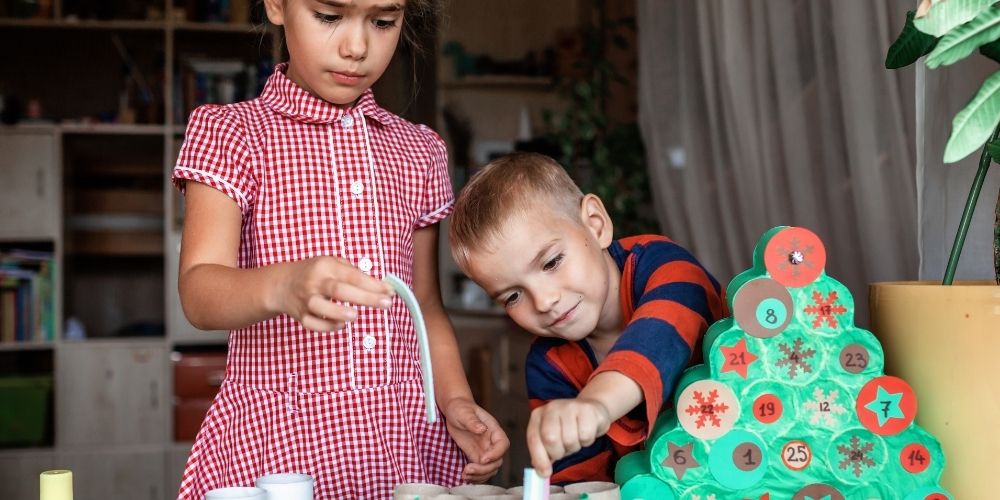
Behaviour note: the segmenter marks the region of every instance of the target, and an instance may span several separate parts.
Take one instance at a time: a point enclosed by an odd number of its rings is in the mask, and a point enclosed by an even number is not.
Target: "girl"
[[[252,485],[256,477],[275,472],[302,472],[315,477],[315,498],[388,498],[396,482],[427,482],[450,485],[463,481],[483,482],[495,473],[510,442],[494,418],[474,403],[461,366],[453,331],[443,311],[437,279],[438,222],[450,213],[453,202],[444,143],[429,128],[412,124],[377,106],[369,88],[384,72],[404,31],[408,34],[421,15],[434,10],[430,0],[264,0],[269,20],[283,27],[290,61],[278,65],[258,99],[226,106],[203,105],[192,113],[173,178],[186,195],[186,218],[180,262],[179,289],[186,316],[199,329],[230,329],[227,375],[194,443],[178,498],[200,500],[207,490],[223,486]],[[415,331],[405,307],[379,279],[388,272],[410,280],[425,316],[431,341],[437,401],[446,423],[426,424]]]

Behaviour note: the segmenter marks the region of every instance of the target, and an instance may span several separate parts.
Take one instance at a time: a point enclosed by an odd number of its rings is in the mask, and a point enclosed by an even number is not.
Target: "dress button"
[[[367,350],[373,350],[376,344],[376,340],[374,336],[370,335],[366,335],[363,339],[363,347]]]
[[[341,119],[341,123],[344,128],[350,128],[353,126],[354,122],[354,117],[349,114],[344,114]]]
[[[358,262],[358,266],[361,271],[366,273],[370,272],[373,266],[372,262],[369,258],[365,257]]]
[[[360,181],[355,181],[351,183],[350,190],[354,195],[359,196],[363,193],[364,189],[364,184]]]

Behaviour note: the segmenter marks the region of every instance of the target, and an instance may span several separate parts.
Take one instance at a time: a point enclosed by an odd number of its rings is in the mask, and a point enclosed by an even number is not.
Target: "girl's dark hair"
[[[440,25],[442,10],[442,0],[406,0],[404,11],[404,19],[402,35],[402,40],[405,47],[415,56],[423,54],[423,43],[434,40]]]

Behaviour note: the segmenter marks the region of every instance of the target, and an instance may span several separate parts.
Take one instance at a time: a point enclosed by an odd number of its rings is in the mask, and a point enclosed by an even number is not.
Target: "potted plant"
[[[899,375],[911,383],[919,398],[919,423],[942,441],[948,463],[942,482],[958,498],[986,498],[993,497],[989,479],[995,472],[994,453],[1000,446],[1000,435],[994,431],[1000,424],[1000,407],[992,403],[1000,387],[990,369],[994,364],[994,351],[1000,348],[1000,226],[1000,195],[994,233],[995,281],[954,283],[954,275],[978,197],[991,162],[1000,162],[1000,70],[986,78],[977,92],[953,120],[951,134],[945,147],[943,163],[953,163],[981,150],[978,168],[959,225],[942,283],[918,282],[874,283],[870,291],[872,329],[883,344],[888,373]],[[909,65],[926,55],[924,63],[932,69],[965,59],[976,51],[1000,63],[1000,6],[994,6],[996,0],[922,0],[916,12],[909,12],[901,34],[888,50],[885,67],[893,69]]]

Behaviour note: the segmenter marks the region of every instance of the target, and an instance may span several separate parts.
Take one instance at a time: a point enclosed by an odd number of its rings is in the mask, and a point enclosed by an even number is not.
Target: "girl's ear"
[[[602,249],[608,248],[613,240],[613,224],[601,200],[597,195],[591,194],[586,194],[581,202],[581,209],[580,216],[584,225],[591,233],[599,243]]]
[[[284,24],[283,15],[284,0],[263,0],[265,7],[268,19],[273,25],[279,26]]]

